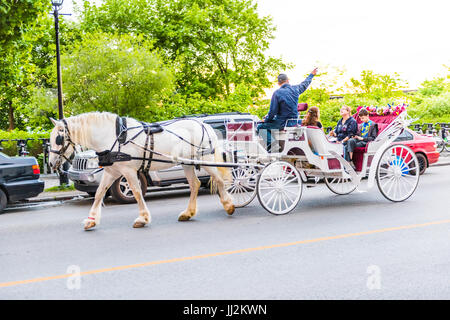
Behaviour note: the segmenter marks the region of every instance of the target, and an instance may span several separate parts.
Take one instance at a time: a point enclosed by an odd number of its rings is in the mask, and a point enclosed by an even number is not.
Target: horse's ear
[[[50,119],[55,127],[56,127],[61,123],[59,121],[54,119],[55,118],[50,117]]]

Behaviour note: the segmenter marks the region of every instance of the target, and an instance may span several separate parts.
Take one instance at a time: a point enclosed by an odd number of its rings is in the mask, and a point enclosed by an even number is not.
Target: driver
[[[267,145],[267,150],[271,153],[271,141],[272,139],[271,130],[278,130],[283,129],[286,125],[287,120],[292,119],[298,119],[298,112],[297,108],[299,96],[307,89],[317,72],[317,68],[315,68],[301,84],[291,86],[289,83],[289,79],[286,74],[280,74],[278,77],[278,85],[281,87],[273,93],[268,114],[264,118],[264,122],[260,123],[257,128],[258,135],[263,128],[266,133],[261,135]],[[296,121],[294,125],[298,124]]]

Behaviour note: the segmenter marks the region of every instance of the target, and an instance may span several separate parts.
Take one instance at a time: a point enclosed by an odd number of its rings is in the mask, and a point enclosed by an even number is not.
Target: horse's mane
[[[92,128],[101,128],[109,126],[116,121],[117,115],[109,112],[88,112],[90,113],[79,114],[81,115],[72,116],[66,119],[70,132],[71,138],[79,144],[83,146],[89,146],[91,143],[92,132],[91,131]]]

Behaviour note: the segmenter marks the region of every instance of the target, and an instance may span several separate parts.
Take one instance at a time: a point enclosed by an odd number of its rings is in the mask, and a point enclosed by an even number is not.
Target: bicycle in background
[[[27,145],[28,141],[35,140],[32,138],[29,138],[25,139],[12,139],[11,141],[17,141],[18,155],[22,157],[30,155],[27,149]]]

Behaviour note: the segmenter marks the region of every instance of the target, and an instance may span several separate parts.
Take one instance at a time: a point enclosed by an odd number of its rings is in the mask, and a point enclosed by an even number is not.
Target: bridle
[[[75,145],[72,141],[70,137],[70,132],[68,128],[67,122],[64,118],[62,120],[64,124],[64,131],[62,135],[58,132],[58,134],[55,140],[55,144],[62,146],[62,148],[58,150],[50,149],[49,151],[52,153],[58,154],[60,158],[63,158],[70,163],[70,159],[65,156],[65,153],[69,147],[70,146],[75,147]],[[67,143],[65,143],[66,141],[67,139]]]

